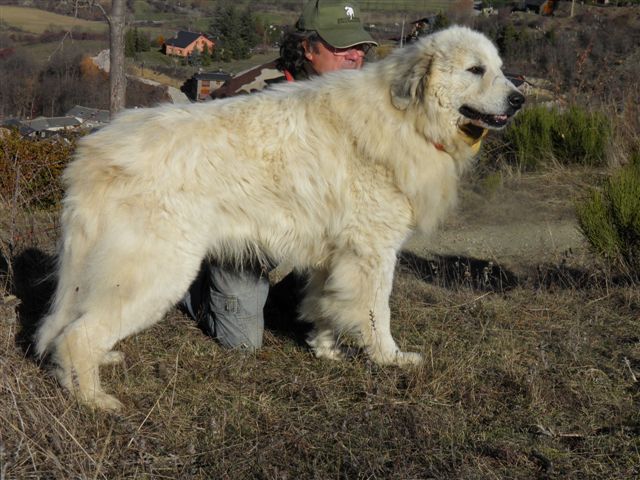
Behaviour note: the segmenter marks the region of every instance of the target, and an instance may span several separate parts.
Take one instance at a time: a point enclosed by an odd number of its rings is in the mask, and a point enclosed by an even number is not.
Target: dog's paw
[[[320,347],[311,348],[316,358],[329,359],[329,360],[340,361],[345,359],[345,353],[338,347],[330,347],[324,346]]]
[[[314,354],[316,358],[321,358],[333,360],[345,360],[345,353],[336,340],[332,331],[329,330],[315,331],[307,338],[307,343]]]
[[[424,362],[423,355],[419,353],[415,352],[404,352],[398,351],[396,354],[396,364],[400,366],[415,366],[420,365]]]
[[[111,395],[104,392],[97,392],[93,395],[89,396],[83,396],[81,400],[85,404],[92,408],[99,410],[110,412],[120,412],[124,407],[122,403],[115,397]]]
[[[394,365],[403,367],[419,365],[423,363],[423,357],[420,353],[414,352],[405,352],[398,350],[374,354],[369,355],[372,361],[380,365]]]
[[[124,353],[120,351],[113,350],[106,353],[102,358],[100,364],[103,365],[111,365],[123,363],[125,359]]]

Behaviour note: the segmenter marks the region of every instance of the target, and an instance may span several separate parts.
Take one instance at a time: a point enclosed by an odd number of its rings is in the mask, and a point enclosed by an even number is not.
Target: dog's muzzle
[[[498,129],[504,127],[512,116],[521,108],[525,101],[524,95],[514,90],[507,98],[507,102],[508,106],[505,112],[500,114],[490,114],[481,112],[467,105],[464,105],[459,108],[459,113],[469,120],[475,123],[479,123],[483,126],[489,128],[494,128]]]

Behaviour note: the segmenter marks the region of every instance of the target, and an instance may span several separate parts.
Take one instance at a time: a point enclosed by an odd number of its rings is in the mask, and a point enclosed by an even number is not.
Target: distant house
[[[13,130],[17,130],[22,136],[29,136],[33,134],[34,130],[24,124],[20,119],[14,118],[10,118],[3,121],[1,126],[5,129]]]
[[[73,117],[77,119],[81,122],[83,128],[90,128],[88,129],[98,128],[109,123],[110,117],[108,110],[104,110],[75,105],[73,108],[66,112],[66,117]]]
[[[188,56],[196,49],[202,52],[206,46],[210,53],[215,48],[215,43],[204,35],[200,33],[185,31],[179,31],[176,37],[166,40],[163,48],[165,55],[172,55],[184,57]]]
[[[211,93],[220,87],[232,78],[230,74],[220,71],[218,72],[200,72],[195,74],[182,85],[181,90],[183,92],[193,101],[204,101],[211,98]]]
[[[26,120],[21,122],[23,126],[27,127],[33,132],[28,136],[33,136],[43,138],[54,136],[60,133],[76,130],[81,124],[80,120],[74,117],[65,116],[63,117],[38,117],[32,120]]]
[[[31,120],[9,119],[2,122],[2,127],[18,130],[22,136],[34,138],[48,138],[64,133],[73,132],[81,130],[92,130],[106,125],[109,121],[109,111],[96,109],[76,105],[68,111],[65,116],[55,117],[45,117],[41,116]]]

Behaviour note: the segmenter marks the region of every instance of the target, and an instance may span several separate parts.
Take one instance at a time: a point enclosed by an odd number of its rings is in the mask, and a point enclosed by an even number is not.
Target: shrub
[[[514,122],[504,133],[505,144],[510,162],[516,164],[521,170],[534,170],[551,161],[561,164],[578,164],[588,166],[603,166],[606,162],[606,150],[612,131],[610,122],[605,114],[598,112],[590,112],[575,106],[563,111],[556,108],[549,109],[543,106],[536,106],[525,110],[516,118]]]
[[[9,204],[22,208],[49,208],[57,205],[61,198],[62,194],[61,174],[70,157],[74,147],[73,141],[62,139],[56,139],[35,141],[23,138],[17,131],[4,132],[0,138],[0,199]]]
[[[552,155],[552,148],[551,131],[555,116],[554,111],[539,107],[523,110],[514,122],[504,133],[505,148],[507,149],[507,155],[511,159],[510,163],[515,163],[521,170],[536,170],[543,163],[551,159]]]
[[[606,149],[611,137],[612,129],[608,118],[603,112],[589,112],[577,107],[572,107],[560,115],[559,121],[552,130],[554,155],[561,163],[570,163],[594,166],[602,166],[606,164]]]
[[[632,279],[636,280],[640,279],[640,148],[632,156],[631,163],[620,170],[606,182],[602,189],[592,189],[585,200],[577,206],[577,214],[580,227],[583,233],[596,252],[604,257],[613,266],[619,268]]]

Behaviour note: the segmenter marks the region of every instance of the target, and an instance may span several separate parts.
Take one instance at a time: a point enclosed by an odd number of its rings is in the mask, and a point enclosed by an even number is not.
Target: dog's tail
[[[62,216],[62,237],[58,248],[57,271],[57,285],[49,312],[42,320],[34,336],[36,355],[43,356],[50,350],[52,343],[64,328],[81,315],[77,305],[83,287],[82,280],[86,275],[87,264],[86,259],[89,251],[96,241],[98,228],[96,219],[76,206],[82,202],[74,202],[67,198]]]

